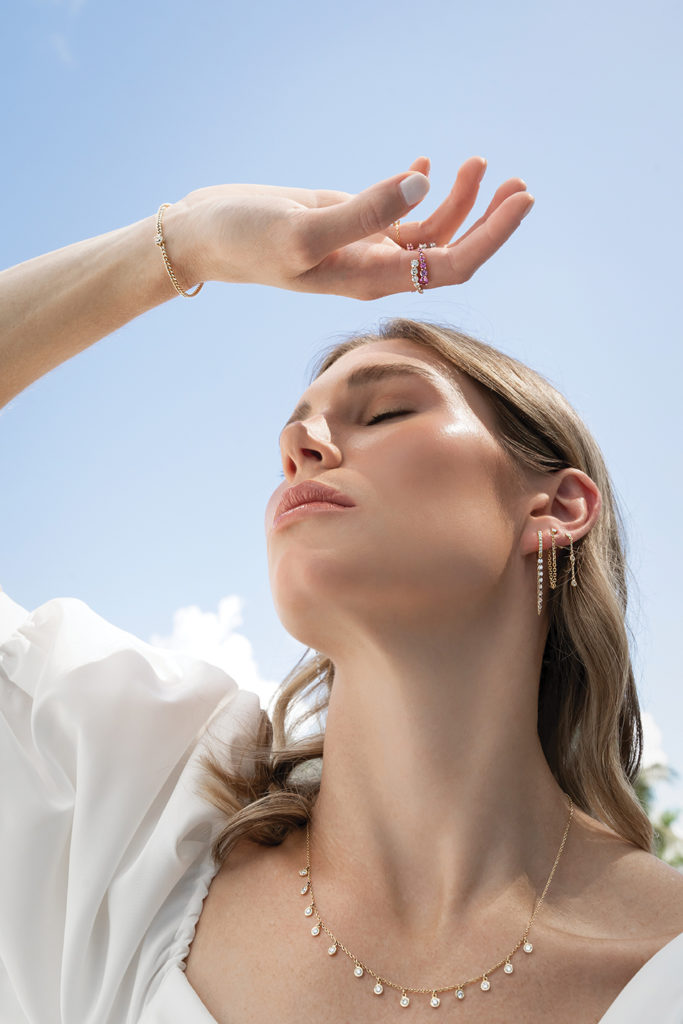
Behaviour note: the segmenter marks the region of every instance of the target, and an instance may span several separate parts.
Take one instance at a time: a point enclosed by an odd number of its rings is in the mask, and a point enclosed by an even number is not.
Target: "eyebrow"
[[[432,384],[443,383],[447,378],[435,371],[421,366],[405,363],[382,363],[362,366],[351,372],[344,382],[348,390],[360,388],[367,384],[394,378],[407,377],[417,377],[427,381]],[[283,430],[290,424],[299,420],[310,414],[312,407],[309,402],[303,401],[297,406],[289,419],[284,425]]]

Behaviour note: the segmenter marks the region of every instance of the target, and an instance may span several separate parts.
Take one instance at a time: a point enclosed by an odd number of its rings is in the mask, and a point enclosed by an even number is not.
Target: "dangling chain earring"
[[[566,535],[569,539],[570,545],[570,554],[571,576],[570,586],[576,587],[577,583],[575,575],[575,556],[573,546],[573,542],[571,534],[567,531],[564,531]]]
[[[543,532],[537,530],[538,538],[537,576],[537,614],[541,615],[543,600]],[[553,527],[550,531],[551,535],[551,549],[548,555],[548,570],[550,589],[557,589],[557,552],[555,539],[558,533],[557,529]],[[573,537],[567,530],[563,531],[569,540],[570,549],[569,554],[571,573],[570,585],[577,588],[577,582],[575,572],[576,559],[573,544]]]
[[[551,589],[556,589],[557,583],[557,559],[555,538],[558,532],[556,528],[552,527],[551,530],[551,551],[548,556],[548,564],[549,582]]]
[[[543,536],[542,531],[538,531],[538,548],[537,571],[537,612],[540,617],[542,608],[543,598]]]

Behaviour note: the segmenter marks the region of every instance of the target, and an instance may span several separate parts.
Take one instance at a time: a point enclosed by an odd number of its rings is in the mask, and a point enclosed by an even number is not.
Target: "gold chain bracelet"
[[[172,204],[167,203],[162,203],[157,212],[155,243],[160,249],[168,274],[175,289],[179,294],[185,297],[193,297],[197,295],[203,286],[204,282],[200,282],[192,292],[184,291],[178,282],[170,262],[165,246],[163,234],[163,211]]]

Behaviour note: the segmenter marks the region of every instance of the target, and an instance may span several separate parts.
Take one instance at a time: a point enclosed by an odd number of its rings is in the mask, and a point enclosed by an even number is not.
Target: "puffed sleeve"
[[[30,614],[0,591],[0,956],[0,1020],[13,1022],[19,1007],[27,1024],[105,1024],[135,1019],[157,977],[166,967],[178,934],[178,915],[215,870],[209,861],[210,845],[221,826],[218,814],[197,791],[198,759],[209,725],[228,751],[235,742],[243,752],[260,716],[258,695],[242,689],[219,668],[192,657],[155,648],[105,621],[79,599],[51,599]]]

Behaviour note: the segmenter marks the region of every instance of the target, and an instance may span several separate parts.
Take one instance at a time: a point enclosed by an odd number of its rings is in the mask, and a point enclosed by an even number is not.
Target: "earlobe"
[[[551,549],[548,554],[548,572],[550,589],[556,590],[558,581],[557,550],[557,538],[560,532],[556,527],[550,527]],[[541,615],[543,604],[543,532],[538,529],[537,586],[537,615]],[[571,532],[565,530],[561,531],[569,540],[570,586],[576,588],[577,584],[575,569],[575,555],[573,545],[573,538]]]
[[[560,533],[555,527],[551,527],[551,549],[549,557],[549,583],[551,589],[556,589],[557,585],[557,547],[560,546],[557,542]],[[570,584],[573,588],[577,586],[575,574],[575,557],[573,545],[573,536],[568,530],[560,531],[569,540],[569,555],[571,570],[571,579]]]

